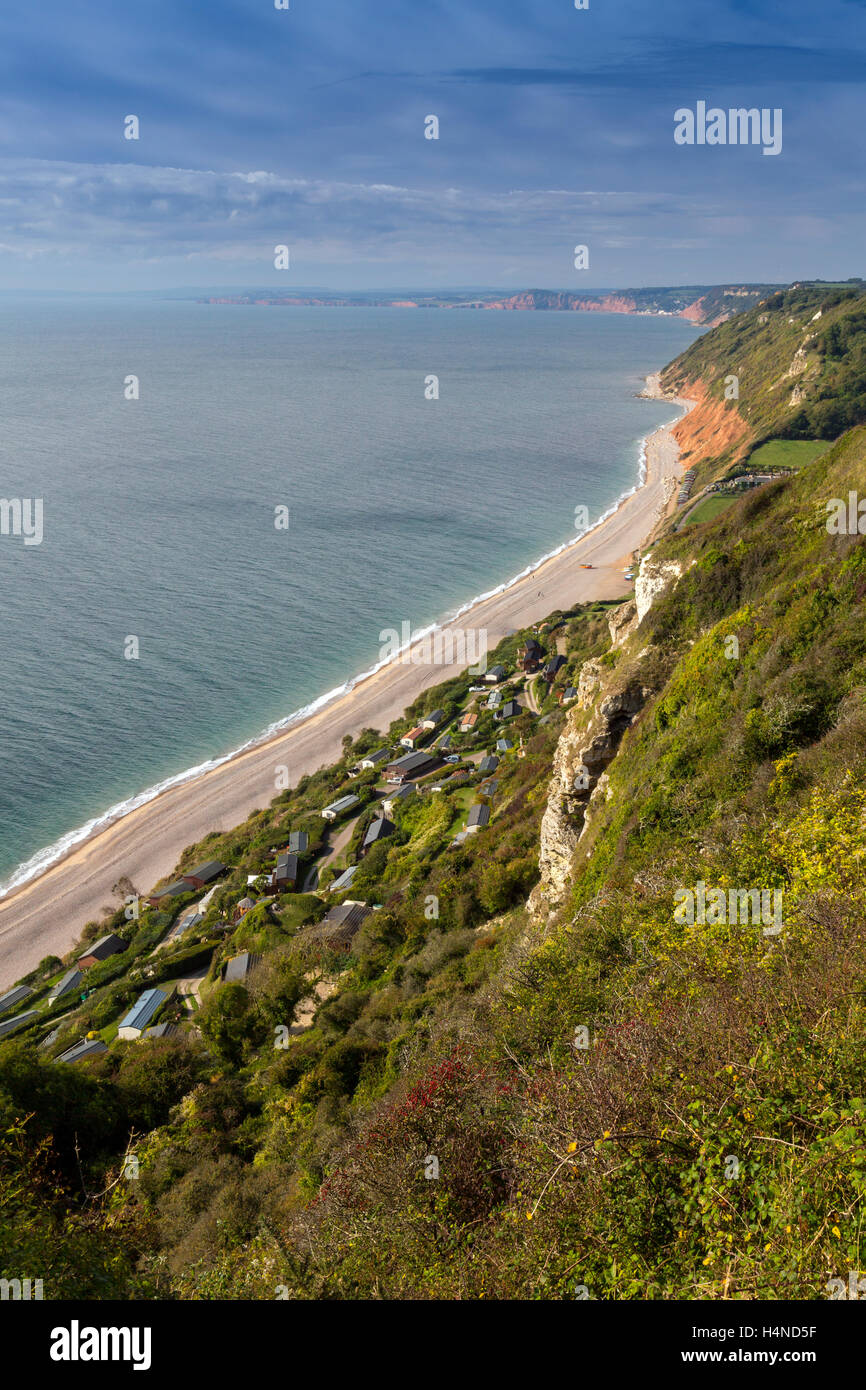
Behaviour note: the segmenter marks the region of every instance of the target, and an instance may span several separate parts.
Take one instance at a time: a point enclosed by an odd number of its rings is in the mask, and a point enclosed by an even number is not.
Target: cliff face
[[[754,430],[740,414],[734,402],[717,399],[710,395],[704,380],[696,379],[683,384],[682,394],[696,402],[694,408],[673,426],[673,435],[679,445],[683,458],[697,453],[704,457],[718,457],[723,455],[733,461],[746,455],[755,438]]]
[[[560,905],[571,877],[572,862],[594,800],[606,793],[606,770],[615,756],[624,733],[642,709],[649,692],[633,681],[602,696],[598,661],[584,663],[579,682],[579,700],[571,712],[555,752],[546,808],[542,819],[539,856],[540,881],[529,897],[526,908],[536,920],[541,920]],[[588,724],[585,719],[586,707],[594,708]]]
[[[638,615],[635,601],[629,600],[613,612],[608,623],[611,641],[611,647],[615,649],[622,645],[634,629],[638,626],[641,619]]]
[[[713,305],[707,296],[702,296],[681,310],[681,316],[701,326],[717,327],[728,320],[736,310],[731,308],[720,309],[717,305]]]
[[[641,623],[657,598],[673,583],[681,577],[685,566],[679,561],[656,561],[649,555],[642,559],[635,583],[635,604],[637,625]]]
[[[833,440],[843,430],[866,421],[866,391],[861,370],[866,340],[866,286],[859,282],[850,286],[805,285],[770,294],[749,308],[747,297],[732,289],[704,294],[700,307],[704,322],[713,322],[713,312],[732,306],[742,311],[710,333],[698,336],[693,344],[661,373],[665,390],[693,395],[690,385],[700,381],[706,389],[697,409],[676,430],[684,448],[703,448],[702,471],[705,481],[715,465],[726,468],[740,460],[743,445],[774,438]],[[740,390],[737,401],[725,400],[725,387],[736,376]]]
[[[562,293],[530,291],[505,298],[482,302],[485,309],[517,311],[535,311],[539,310],[595,312],[632,314],[638,312],[637,301],[631,296],[614,294],[592,297],[582,297],[569,293]]]
[[[541,310],[595,312],[629,314],[666,314],[682,317],[698,325],[714,327],[726,321],[742,304],[731,306],[719,304],[719,293],[701,295],[688,303],[681,297],[672,299],[669,306],[666,301],[657,301],[653,298],[628,291],[587,296],[564,292],[528,291],[511,296],[482,302],[481,307],[488,309],[509,310]],[[725,291],[724,295],[747,294],[747,291]]]
[[[593,657],[582,665],[577,684],[578,696],[555,750],[546,806],[540,829],[539,858],[540,880],[527,900],[527,910],[537,923],[561,905],[572,876],[574,857],[595,806],[608,795],[607,770],[615,758],[624,734],[642,710],[650,693],[635,677],[622,684],[622,677],[614,678],[614,684],[606,689],[603,662]],[[680,578],[686,567],[679,561],[654,562],[650,555],[642,560],[636,583],[635,598],[614,611],[609,621],[612,650],[622,646],[637,628],[658,597]]]
[[[425,307],[522,311],[555,311],[681,316],[696,324],[714,326],[723,322],[734,313],[758,302],[771,287],[696,287],[663,287],[579,293],[568,291],[532,289],[509,294],[451,296],[421,294],[405,297],[288,293],[280,295],[258,290],[247,294],[212,297],[202,301],[208,303],[289,306],[372,307]]]

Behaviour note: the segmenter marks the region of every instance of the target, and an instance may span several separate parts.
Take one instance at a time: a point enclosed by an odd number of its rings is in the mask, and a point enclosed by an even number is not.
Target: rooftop
[[[125,1028],[140,1030],[144,1028],[159,1009],[168,1000],[169,994],[162,989],[154,988],[143,993],[117,1026],[119,1030]]]
[[[326,949],[342,949],[347,948],[372,910],[366,903],[350,900],[331,909],[322,922],[305,930],[300,936],[305,944],[320,946]]]
[[[75,968],[70,970],[50,989],[48,997],[50,1001],[54,1001],[70,991],[76,988],[83,978],[82,972]]]
[[[374,844],[379,840],[387,837],[393,834],[396,827],[394,823],[384,817],[379,817],[370,824],[366,833],[363,844],[365,849]]]
[[[323,817],[330,813],[335,815],[339,814],[361,803],[359,797],[353,794],[349,794],[334,801],[323,809],[322,813]]]
[[[20,1026],[36,1019],[40,1016],[40,1010],[29,1010],[22,1014],[16,1015],[11,1018],[7,1018],[0,1021],[0,1036],[13,1031]]]
[[[84,950],[78,960],[93,957],[100,961],[106,959],[112,955],[125,950],[128,943],[114,934],[110,933],[95,942]]]
[[[204,883],[210,882],[226,871],[227,866],[219,861],[208,861],[189,871],[186,877],[200,880]]]
[[[428,752],[420,750],[408,753],[395,760],[389,767],[397,770],[402,773],[409,772],[436,761],[435,756]]]
[[[361,765],[368,765],[375,766],[391,757],[391,749],[387,747],[383,747],[371,753],[364,755],[361,760]]]
[[[0,997],[0,1015],[6,1012],[31,995],[33,991],[29,987],[23,986],[17,986]]]
[[[246,951],[230,959],[225,967],[224,980],[228,982],[241,982],[246,979],[253,968],[260,963],[262,956]]]
[[[56,1057],[54,1061],[58,1063],[74,1063],[88,1056],[105,1052],[109,1049],[101,1039],[83,1039]]]

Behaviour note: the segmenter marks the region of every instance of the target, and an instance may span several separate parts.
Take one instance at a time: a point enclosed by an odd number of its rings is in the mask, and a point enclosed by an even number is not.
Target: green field
[[[781,467],[798,468],[810,463],[827,451],[833,441],[825,440],[799,440],[773,439],[761,446],[748,457],[747,466],[759,471],[770,470]]]
[[[701,501],[698,505],[689,515],[684,522],[684,527],[708,522],[727,509],[737,498],[733,496],[712,494]]]
[[[464,827],[464,823],[470,807],[474,804],[477,798],[476,788],[469,786],[458,789],[450,798],[452,809],[454,813],[453,818],[447,833],[449,839],[455,835]]]

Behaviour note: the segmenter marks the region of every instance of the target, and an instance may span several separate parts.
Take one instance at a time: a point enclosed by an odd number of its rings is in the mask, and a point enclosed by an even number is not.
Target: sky
[[[362,289],[494,287],[575,289],[845,278],[864,273],[866,78],[866,0],[764,0],[589,0],[586,10],[567,0],[294,0],[285,11],[270,0],[45,0],[0,11],[0,290],[107,291],[234,287]],[[782,110],[780,154],[764,155],[761,145],[676,144],[674,112],[714,106]],[[289,246],[289,269],[274,268],[277,245]],[[575,268],[575,245],[588,247],[588,268]],[[138,140],[124,138],[128,116],[138,118]],[[424,138],[429,116],[438,117],[439,139]]]

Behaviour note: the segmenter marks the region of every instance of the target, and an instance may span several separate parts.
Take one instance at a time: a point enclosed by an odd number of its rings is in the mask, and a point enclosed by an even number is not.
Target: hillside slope
[[[866,421],[866,298],[861,287],[843,288],[808,284],[775,293],[697,341],[666,369],[661,380],[667,392],[688,395],[699,404],[676,431],[686,465],[697,466],[699,482],[719,477],[746,459],[754,448],[770,438],[832,440],[852,426]]]
[[[866,749],[866,546],[862,537],[828,535],[824,502],[866,482],[866,430],[860,429],[798,477],[754,493],[688,546],[681,537],[659,548],[645,566],[667,583],[628,640],[584,667],[585,708],[572,711],[560,746],[568,751],[551,793],[557,800],[586,766],[591,780],[564,808],[576,827],[570,874],[557,894],[542,884],[528,928],[514,942],[509,964],[470,1021],[440,1042],[436,1055],[347,1147],[315,1209],[294,1223],[329,1260],[313,1261],[320,1288],[344,1295],[352,1288],[436,1297],[569,1297],[582,1285],[593,1298],[825,1298],[828,1280],[863,1263],[862,1206],[866,1176],[866,1102],[863,1091],[866,803],[862,787]],[[677,903],[701,885],[717,909],[691,924],[677,919]],[[741,893],[765,892],[761,916],[743,919]],[[440,1155],[436,1191],[423,1177],[424,1153]],[[618,710],[621,742],[606,740]],[[724,890],[724,912],[709,895]],[[741,914],[732,921],[731,889]]]

